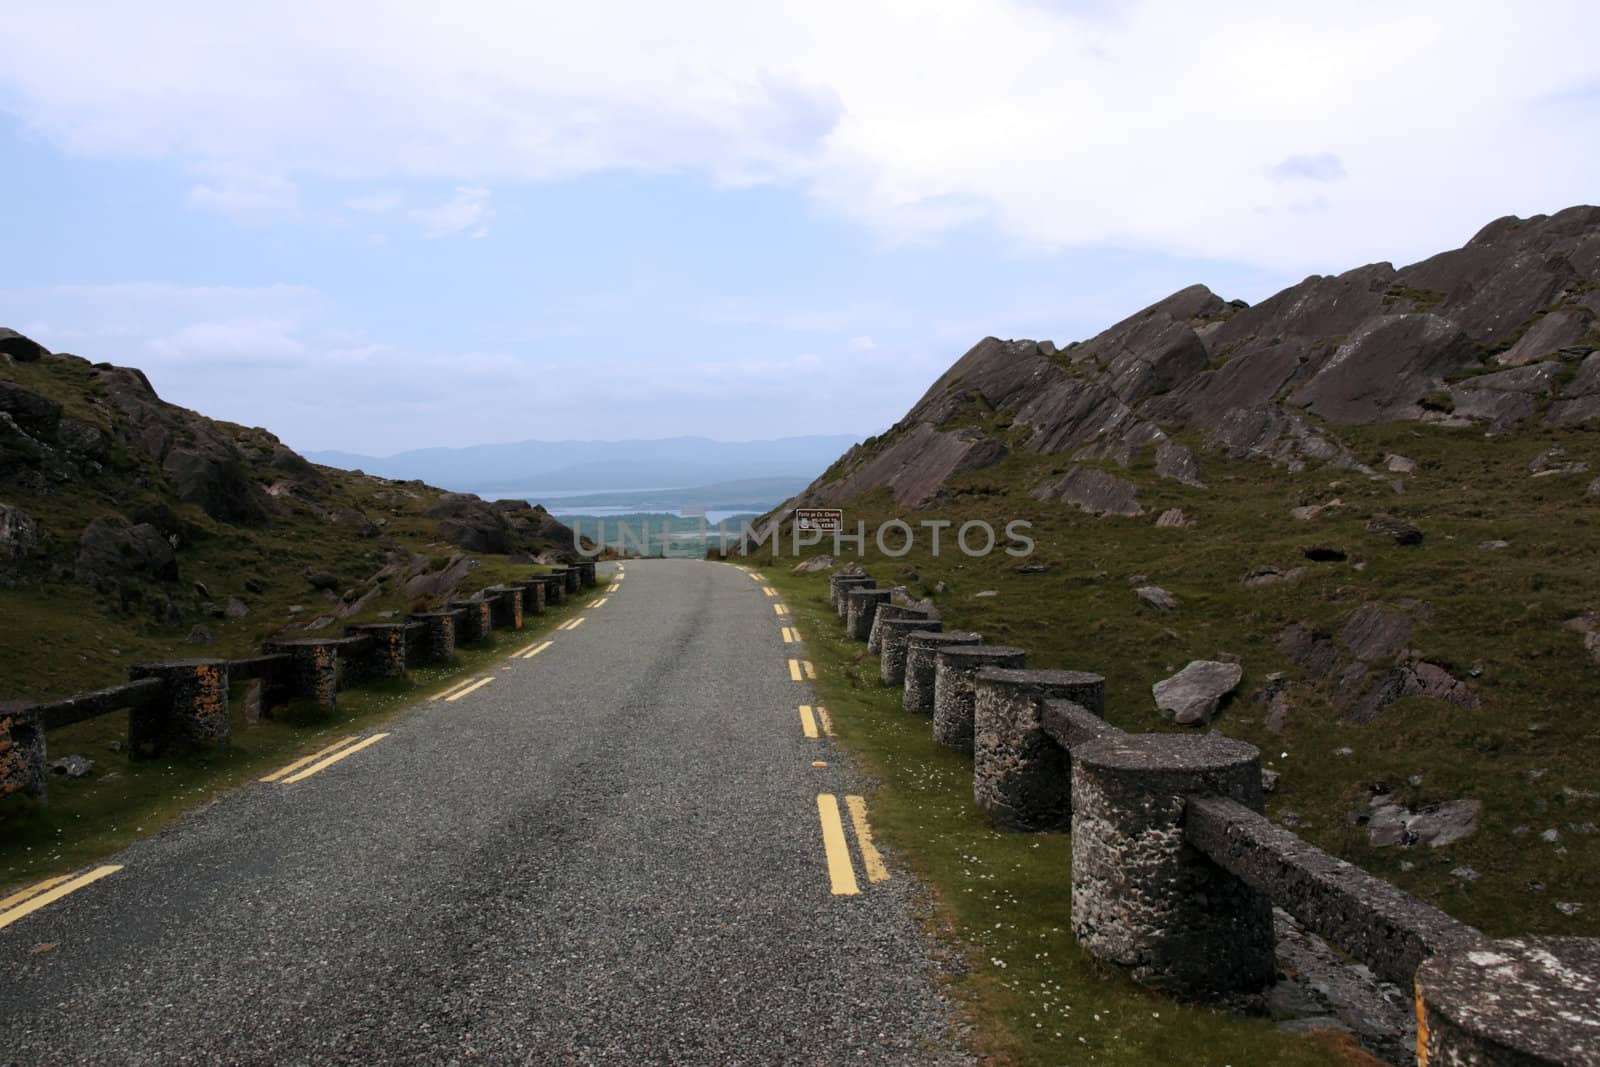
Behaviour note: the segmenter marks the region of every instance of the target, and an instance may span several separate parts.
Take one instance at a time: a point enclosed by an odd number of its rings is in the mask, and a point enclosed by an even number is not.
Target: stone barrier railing
[[[411,614],[407,620],[347,626],[343,635],[279,638],[265,642],[261,655],[244,659],[188,659],[132,665],[129,683],[45,702],[0,701],[0,797],[24,792],[43,802],[47,795],[48,765],[47,732],[126,709],[130,757],[151,758],[185,747],[227,747],[231,731],[229,689],[239,682],[260,682],[260,709],[301,701],[309,702],[326,715],[335,712],[338,691],[356,683],[400,676],[411,666],[450,662],[457,644],[484,640],[496,629],[521,629],[526,616],[538,614],[597,581],[594,562],[582,561],[506,585],[487,588],[469,599],[451,600],[445,610]]]
[[[851,638],[876,645],[883,684],[904,686],[904,708],[929,718],[936,741],[974,755],[974,801],[997,828],[1016,831],[1071,831],[1071,928],[1091,955],[1127,967],[1136,980],[1188,1000],[1216,1000],[1264,990],[1276,977],[1274,905],[1384,978],[1416,993],[1419,1064],[1600,1065],[1600,938],[1493,939],[1265,819],[1259,750],[1221,735],[1129,734],[1104,721],[1104,679],[1078,671],[1026,669],[1023,649],[986,644],[979,633],[947,632],[928,610],[893,604],[890,593],[862,574],[830,577],[830,600]]]

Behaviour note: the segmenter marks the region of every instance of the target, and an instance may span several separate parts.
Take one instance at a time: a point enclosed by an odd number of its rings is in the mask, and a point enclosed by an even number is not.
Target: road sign
[[[843,528],[843,511],[839,509],[814,509],[802,508],[796,510],[795,516],[796,528],[802,531],[841,532]]]

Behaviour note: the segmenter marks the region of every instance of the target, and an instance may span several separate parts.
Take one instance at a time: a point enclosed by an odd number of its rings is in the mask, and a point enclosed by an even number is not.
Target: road
[[[430,699],[324,758],[240,790],[105,862],[116,869],[0,928],[0,1062],[23,1064],[350,1063],[927,1064],[967,1062],[915,913],[923,894],[899,867],[879,868],[855,821],[868,792],[812,712],[818,738],[807,738],[800,705],[814,706],[801,643],[786,643],[775,599],[745,572],[727,564],[668,559],[626,563],[622,580],[571,629],[552,632],[451,699]]]

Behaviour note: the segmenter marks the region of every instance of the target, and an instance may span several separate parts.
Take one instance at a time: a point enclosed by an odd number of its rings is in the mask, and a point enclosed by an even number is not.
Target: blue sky
[[[164,396],[214,416],[271,428],[296,448],[371,452],[506,440],[701,435],[724,439],[877,431],[896,420],[946,366],[983,335],[1080,339],[1186,283],[1254,301],[1304,276],[1385,258],[1400,263],[1463,242],[1488,219],[1593,201],[1600,182],[1600,95],[1592,61],[1600,35],[1583,4],[1343,5],[1325,12],[1246,4],[977,3],[603,4],[317,5],[293,0],[258,12],[211,4],[97,5],[7,11],[8,62],[0,70],[0,320],[56,349],[145,368]]]

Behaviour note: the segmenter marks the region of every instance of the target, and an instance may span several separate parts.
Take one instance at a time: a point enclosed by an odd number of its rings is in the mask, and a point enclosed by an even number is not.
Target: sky
[[[0,321],[57,350],[143,368],[165,398],[227,420],[270,428],[293,447],[384,455],[410,448],[524,440],[653,438],[689,434],[727,440],[882,431],[982,336],[1080,340],[1188,283],[1254,302],[1304,277],[1386,259],[1399,265],[1460,244],[1499,215],[1547,213],[1600,197],[1600,24],[1587,3],[1233,3],[1006,0],[612,3],[341,1],[32,4],[0,0]]]

